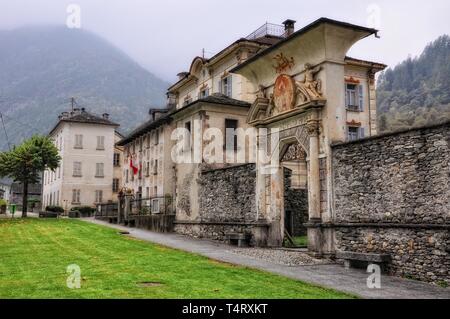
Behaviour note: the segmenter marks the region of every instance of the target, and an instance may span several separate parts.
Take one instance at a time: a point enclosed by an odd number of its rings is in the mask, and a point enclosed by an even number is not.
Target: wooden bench
[[[55,212],[39,212],[39,218],[58,218],[59,214]]]
[[[249,236],[243,233],[227,233],[226,236],[226,238],[229,244],[232,245],[236,245],[239,247],[248,247],[249,237]]]
[[[389,254],[375,253],[366,253],[352,252],[344,251],[346,252],[341,251],[336,253],[336,258],[344,260],[344,267],[348,268],[352,267],[359,268],[363,266],[366,267],[371,264],[376,264],[380,266],[383,271],[385,271],[387,264],[391,262],[391,257]]]

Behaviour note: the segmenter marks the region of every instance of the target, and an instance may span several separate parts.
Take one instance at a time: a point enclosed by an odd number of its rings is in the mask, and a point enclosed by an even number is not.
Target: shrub
[[[92,215],[95,211],[95,209],[91,207],[87,206],[82,206],[80,207],[73,207],[72,206],[71,211],[78,211],[83,216]]]
[[[3,206],[7,206],[7,202],[3,199],[0,199],[0,207]]]
[[[47,212],[64,213],[64,208],[63,208],[59,206],[47,206],[46,209]]]

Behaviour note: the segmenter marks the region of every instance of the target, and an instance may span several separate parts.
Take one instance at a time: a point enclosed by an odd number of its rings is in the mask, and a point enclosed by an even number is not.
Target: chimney
[[[184,79],[189,73],[187,72],[181,72],[178,74],[177,75],[179,79],[180,80]]]
[[[109,114],[107,113],[103,113],[102,115],[103,119],[108,120],[109,120]]]
[[[285,32],[284,36],[287,37],[293,34],[295,30],[295,25],[296,21],[288,19],[287,20],[283,22],[283,24],[285,27]]]

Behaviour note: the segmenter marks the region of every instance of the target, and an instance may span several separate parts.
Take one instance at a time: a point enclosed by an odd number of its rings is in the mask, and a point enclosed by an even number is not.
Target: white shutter
[[[232,79],[233,79],[232,75],[229,75],[228,78],[228,89],[227,96],[231,98],[232,98]]]
[[[347,83],[344,83],[345,100],[345,107],[348,108],[349,104],[349,93],[347,87]]]
[[[358,85],[359,102],[359,111],[362,112],[364,111],[364,94],[363,87],[362,85]]]
[[[361,139],[365,138],[365,128],[363,127],[361,127],[359,131],[360,131],[359,134],[359,138]]]

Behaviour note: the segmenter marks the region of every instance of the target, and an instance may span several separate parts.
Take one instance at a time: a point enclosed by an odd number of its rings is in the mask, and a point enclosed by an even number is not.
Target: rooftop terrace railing
[[[246,37],[247,40],[255,40],[263,37],[269,35],[269,36],[284,37],[286,31],[284,26],[270,23],[266,23],[263,25]]]

